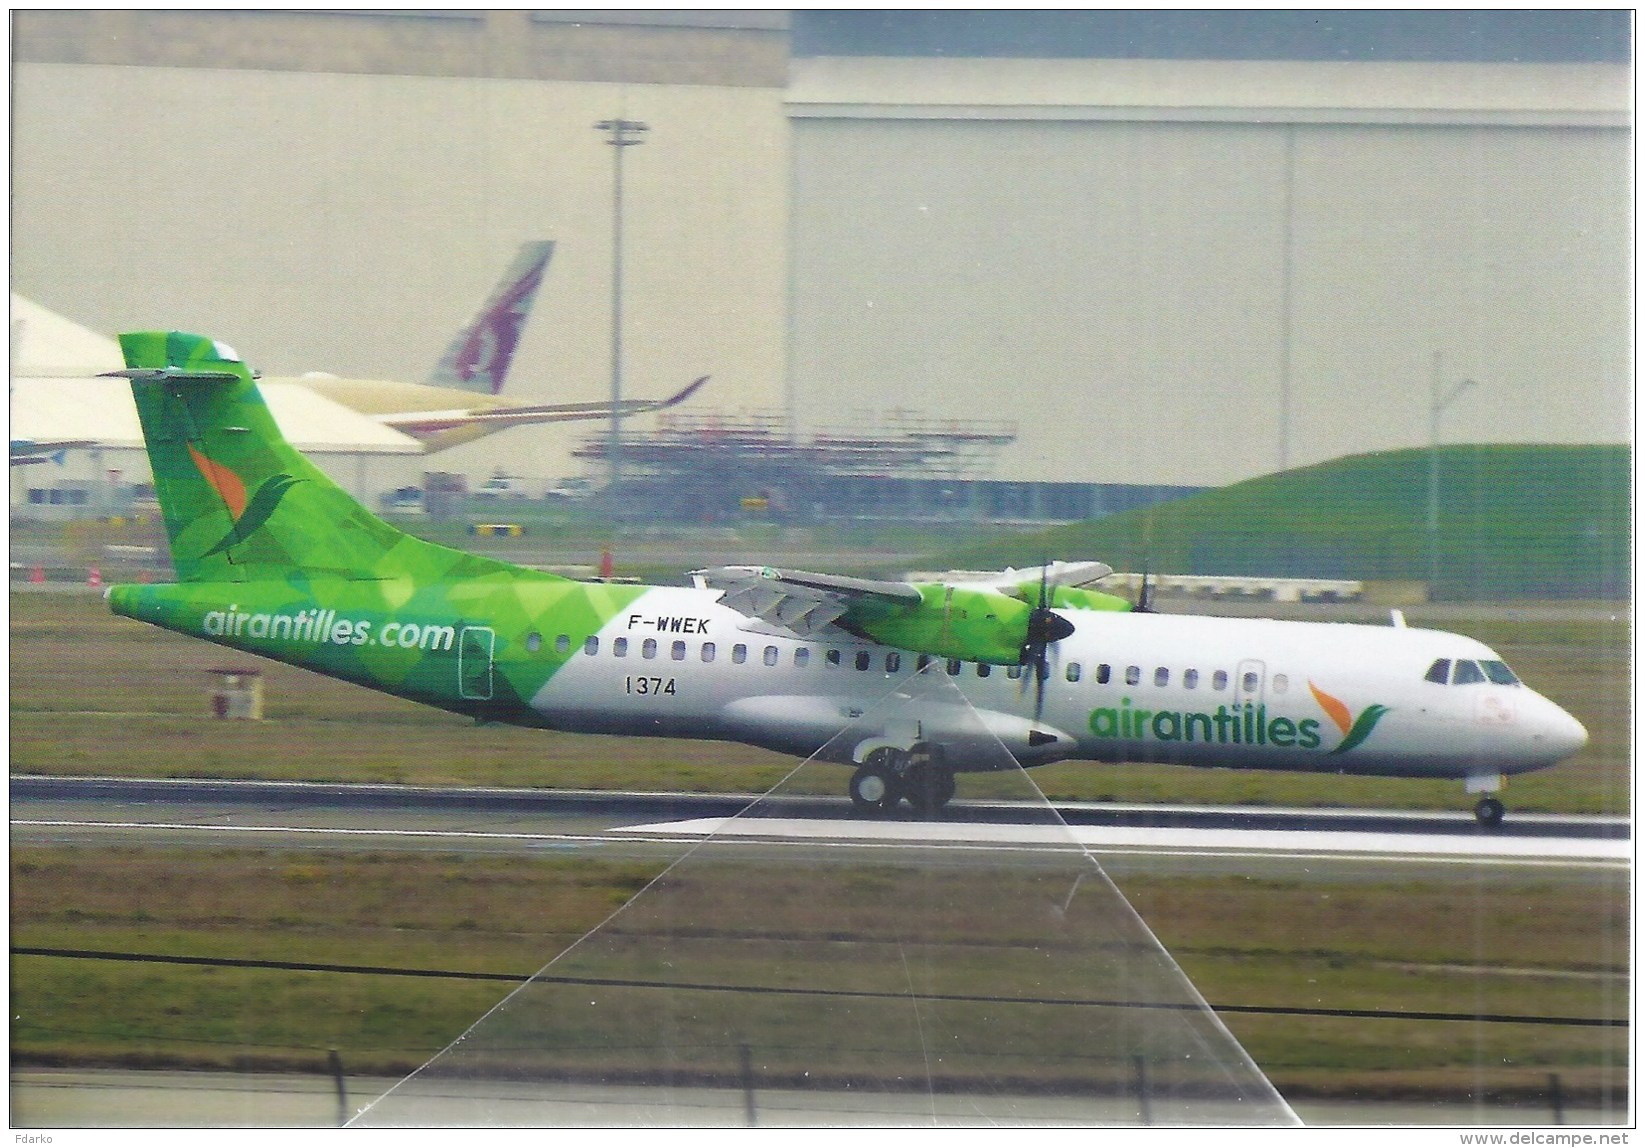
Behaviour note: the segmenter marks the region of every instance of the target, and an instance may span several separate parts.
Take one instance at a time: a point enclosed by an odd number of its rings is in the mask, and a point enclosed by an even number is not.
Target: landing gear
[[[942,746],[917,743],[907,751],[893,746],[881,745],[870,752],[853,775],[848,788],[854,806],[861,814],[880,815],[890,812],[904,797],[918,816],[929,818],[938,813],[953,798],[956,788],[953,770],[943,763]]]
[[[1495,828],[1502,823],[1505,812],[1505,808],[1502,802],[1493,796],[1484,796],[1477,803],[1474,810],[1476,818],[1481,825],[1487,828]]]
[[[894,767],[893,751],[882,749],[874,752],[854,773],[849,784],[849,794],[854,806],[859,812],[881,816],[893,809],[903,795],[902,780]]]
[[[928,819],[939,813],[954,796],[956,786],[953,772],[932,760],[914,760],[904,775],[905,795],[910,805],[917,814]]]

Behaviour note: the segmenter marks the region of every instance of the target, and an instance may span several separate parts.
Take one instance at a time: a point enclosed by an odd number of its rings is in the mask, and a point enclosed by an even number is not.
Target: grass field
[[[298,854],[236,849],[92,851],[31,846],[12,850],[13,945],[527,974],[621,904],[653,874],[643,865],[557,858],[509,859],[376,853]],[[1628,1009],[1625,880],[1479,879],[1456,882],[1330,884],[1301,876],[1283,879],[1131,877],[1123,883],[1128,898],[1212,1005],[1614,1018]],[[509,985],[382,976],[189,967],[18,956],[12,961],[13,1057],[21,1061],[323,1069],[328,1049],[337,1049],[351,1072],[409,1072],[502,998]],[[1616,1088],[1627,1054],[1626,1029],[1230,1014],[1223,1018],[1257,1061],[1289,1095],[1442,1095],[1484,1085],[1497,1094],[1537,1095],[1555,1070],[1572,1097]],[[783,942],[781,976],[806,985],[837,981],[839,954],[894,923],[906,932],[912,902],[905,895],[884,899],[887,922],[832,904],[828,889],[865,878],[791,874],[778,866],[740,872],[738,899],[758,907],[761,943]],[[984,881],[974,912],[951,918],[971,948],[1007,927]],[[741,1014],[738,1039],[780,1046],[794,1013],[765,1010]],[[948,992],[990,992],[1001,983],[993,963],[949,975]],[[691,979],[735,980],[739,949],[712,950]],[[762,886],[799,881],[811,895],[767,896]],[[710,915],[690,901],[682,913],[700,933]],[[1048,1029],[1038,1037],[1041,1052],[1059,1036]]]
[[[1627,1029],[1253,1014],[1238,1007],[1372,1009],[1610,1018],[1628,1014],[1629,898],[1624,874],[1529,877],[1461,873],[1454,882],[1322,881],[1302,867],[1285,878],[1130,876],[1122,890],[1201,991],[1278,1085],[1290,1095],[1541,1095],[1555,1071],[1568,1098],[1617,1096],[1627,1076]],[[237,777],[762,792],[793,768],[793,760],[727,744],[598,738],[489,727],[111,617],[92,595],[14,594],[11,600],[12,771],[20,773]],[[654,870],[634,863],[399,854],[29,847],[11,850],[12,941],[21,946],[528,974],[641,888]],[[12,1048],[14,1061],[323,1069],[333,1047],[351,1072],[406,1071],[457,1036],[507,991],[497,983],[355,974],[286,972],[14,956]],[[1629,637],[1624,623],[1491,620],[1461,628],[1492,641],[1530,682],[1578,713],[1593,740],[1574,762],[1517,780],[1507,795],[1512,809],[1627,813],[1629,788]],[[1053,798],[1467,808],[1456,784],[1067,763],[1030,774]],[[249,723],[208,720],[209,669],[226,663],[265,670],[270,721]],[[824,897],[790,894],[794,929],[840,929]]]

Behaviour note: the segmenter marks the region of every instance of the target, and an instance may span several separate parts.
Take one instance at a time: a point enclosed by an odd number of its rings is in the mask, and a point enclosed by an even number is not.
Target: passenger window
[[[963,667],[962,662],[958,659],[949,659],[946,666],[947,675],[951,677],[956,677],[961,674]]]
[[[855,668],[859,671],[867,671],[871,664],[871,656],[869,652],[865,651],[859,651],[856,655],[854,661]]]
[[[1096,683],[1105,685],[1109,683],[1111,675],[1111,667],[1107,664],[1099,664],[1096,671]]]
[[[1245,694],[1254,694],[1259,690],[1261,681],[1260,675],[1256,672],[1249,671],[1243,674],[1242,683],[1242,689]]]
[[[778,664],[779,654],[778,648],[774,646],[768,646],[764,648],[763,659],[764,664],[769,667],[773,667]]]
[[[1425,676],[1427,681],[1443,685],[1448,682],[1451,663],[1449,659],[1437,659],[1429,668]]]
[[[1197,688],[1199,679],[1199,670],[1190,668],[1184,671],[1183,680],[1184,687],[1188,689],[1193,689]]]
[[[1228,675],[1226,671],[1217,670],[1213,673],[1212,682],[1212,687],[1214,690],[1221,691],[1226,689],[1228,684]]]
[[[748,650],[746,644],[738,643],[733,646],[732,653],[732,660],[734,664],[742,664],[746,663]]]
[[[1483,682],[1487,679],[1477,664],[1470,660],[1460,660],[1456,663],[1451,684],[1471,684]]]
[[[652,638],[646,638],[642,644],[642,657],[646,659],[654,659],[657,654],[658,645],[656,639]]]
[[[542,643],[542,639],[540,633],[532,632],[527,635],[525,641],[525,646],[528,652],[535,653],[539,651]]]
[[[1274,693],[1281,694],[1288,692],[1288,676],[1284,674],[1276,674],[1271,680],[1271,687]]]
[[[831,648],[827,650],[825,658],[826,665],[833,667],[839,667],[841,663],[841,652],[837,649]]]
[[[599,639],[597,635],[591,635],[585,641],[583,647],[583,651],[585,655],[592,656],[597,654],[599,649]]]
[[[672,643],[671,650],[671,659],[677,661],[683,661],[686,656],[686,643],[682,640],[677,640]]]
[[[1024,667],[1019,664],[1007,667],[1007,677],[1012,680],[1020,680],[1024,672]]]
[[[626,657],[628,650],[629,641],[627,637],[616,637],[613,642],[612,652],[615,657]]]
[[[1169,669],[1165,667],[1158,667],[1155,671],[1153,680],[1156,687],[1164,687],[1169,685],[1170,673]]]
[[[1520,685],[1519,679],[1504,662],[1493,660],[1485,660],[1480,663],[1491,682],[1504,685]]]
[[[705,663],[714,663],[717,653],[715,642],[705,642],[702,647],[701,652],[701,660]]]
[[[796,668],[805,668],[809,663],[811,651],[808,647],[797,647],[794,653],[794,664]]]
[[[993,668],[991,664],[987,663],[979,662],[976,667],[976,673],[979,678],[986,678],[990,676]]]
[[[1065,674],[1066,680],[1072,683],[1076,683],[1080,681],[1082,674],[1081,664],[1077,662],[1072,662],[1067,667]]]
[[[1134,666],[1130,666],[1126,668],[1125,679],[1126,684],[1134,686],[1140,683],[1141,677],[1141,672],[1140,667]]]
[[[894,651],[886,655],[885,662],[885,672],[889,674],[894,674],[900,671],[900,655]]]
[[[555,640],[555,651],[560,654],[565,654],[569,651],[571,642],[569,636],[565,634],[559,634]]]

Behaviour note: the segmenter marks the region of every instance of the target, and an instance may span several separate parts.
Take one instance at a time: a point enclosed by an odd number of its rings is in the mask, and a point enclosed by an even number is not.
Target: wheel
[[[941,811],[952,798],[956,788],[953,770],[928,762],[917,762],[910,766],[904,779],[905,795],[909,803],[917,813],[924,817],[930,817]]]
[[[1485,796],[1480,799],[1475,808],[1475,815],[1480,824],[1488,828],[1494,828],[1500,825],[1504,817],[1505,808],[1501,801],[1491,796]]]
[[[892,769],[884,763],[880,754],[875,754],[853,774],[848,789],[854,807],[860,812],[876,815],[882,815],[890,811],[902,797],[902,789],[900,780]]]

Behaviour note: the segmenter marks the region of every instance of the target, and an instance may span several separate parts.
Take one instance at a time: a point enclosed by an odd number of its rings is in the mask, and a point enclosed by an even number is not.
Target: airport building
[[[1631,436],[1631,27],[1627,12],[83,11],[13,13],[13,286],[95,331],[174,325],[228,339],[268,375],[312,371],[418,380],[516,243],[549,236],[559,247],[509,382],[528,401],[599,401],[619,377],[625,395],[661,395],[708,373],[692,415],[749,421],[775,409],[798,442],[836,431],[846,411],[868,428],[896,418],[1009,421],[1016,430],[968,481],[1095,490],[1201,488],[1347,454],[1448,442],[1627,442]],[[427,470],[567,474],[601,462],[576,428],[518,428],[431,458],[372,462],[371,482],[391,490]],[[594,126],[616,117],[646,124],[642,145],[612,149]],[[952,475],[880,475],[894,484],[949,481]],[[655,438],[662,424],[633,420],[624,432]]]

